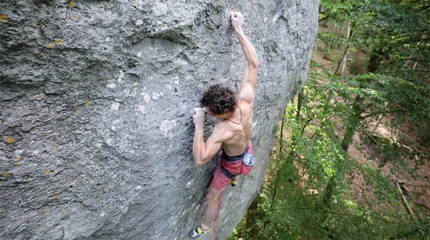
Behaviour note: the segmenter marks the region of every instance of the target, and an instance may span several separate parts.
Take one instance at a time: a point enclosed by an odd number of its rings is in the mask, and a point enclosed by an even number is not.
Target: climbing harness
[[[229,163],[235,162],[241,160],[242,162],[241,171],[239,175],[248,175],[251,171],[255,162],[255,158],[252,154],[248,152],[249,147],[247,147],[242,155],[237,156],[233,157],[228,157],[224,156],[220,163],[220,165],[221,169],[225,176],[233,180],[236,175],[235,175],[229,172],[222,163],[222,161]]]

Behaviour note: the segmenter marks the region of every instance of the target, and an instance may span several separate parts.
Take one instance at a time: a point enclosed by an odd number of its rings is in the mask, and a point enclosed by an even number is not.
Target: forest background
[[[319,23],[320,27],[306,84],[286,108],[280,123],[275,129],[277,137],[266,179],[259,194],[249,208],[245,217],[228,240],[250,239],[430,239],[430,128],[430,2],[426,0],[321,0]]]

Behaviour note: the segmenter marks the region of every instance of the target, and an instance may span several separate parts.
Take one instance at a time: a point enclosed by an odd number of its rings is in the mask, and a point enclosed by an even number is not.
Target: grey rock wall
[[[226,239],[240,220],[261,186],[273,143],[273,128],[277,123],[284,107],[300,87],[300,80],[305,80],[317,28],[318,0],[218,0],[85,0],[1,0],[0,8],[0,239],[187,239],[187,233],[201,221],[205,205],[205,193],[215,166],[215,161],[203,167],[196,166],[192,156],[192,131],[191,112],[205,88],[214,83],[222,83],[238,89],[246,64],[241,48],[227,18],[229,11],[240,10],[245,18],[244,31],[257,50],[260,62],[260,69],[256,97],[253,141],[257,163],[250,176],[239,178],[239,187],[226,189],[215,239]],[[210,133],[212,121],[207,121],[206,131]],[[208,235],[200,239],[211,239]]]

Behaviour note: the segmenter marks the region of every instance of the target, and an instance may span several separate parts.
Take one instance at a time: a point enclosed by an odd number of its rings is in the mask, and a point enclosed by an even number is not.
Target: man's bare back
[[[222,143],[222,148],[224,153],[229,156],[237,156],[243,154],[250,141],[252,130],[253,104],[248,103],[244,101],[239,98],[237,102],[237,107],[235,111],[234,116],[230,119],[225,119],[221,122],[218,123],[221,128],[225,128],[225,131],[229,131],[233,137],[227,140]]]

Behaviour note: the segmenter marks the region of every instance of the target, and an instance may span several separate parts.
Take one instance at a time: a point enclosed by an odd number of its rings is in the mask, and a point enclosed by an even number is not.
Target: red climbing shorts
[[[216,190],[220,190],[224,189],[231,183],[231,179],[226,176],[222,171],[220,165],[221,164],[223,164],[224,168],[229,172],[234,175],[241,175],[242,160],[243,159],[239,158],[233,162],[228,162],[227,163],[226,158],[238,158],[236,157],[230,157],[226,156],[221,152],[218,164],[210,187]],[[253,143],[249,142],[248,149],[248,153],[253,153],[253,149],[252,144]]]

